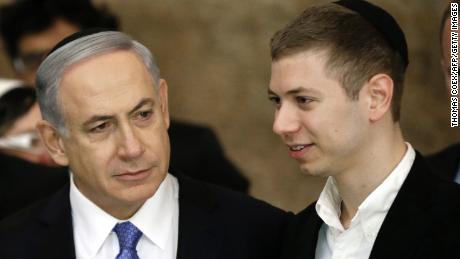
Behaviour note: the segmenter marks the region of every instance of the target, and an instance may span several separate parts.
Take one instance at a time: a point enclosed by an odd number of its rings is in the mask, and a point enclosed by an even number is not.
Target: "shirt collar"
[[[328,226],[333,228],[337,230],[343,231],[344,229],[340,221],[341,209],[341,204],[342,200],[338,191],[337,186],[333,177],[328,177],[325,185],[315,206],[317,213],[320,217]]]
[[[404,156],[400,162],[380,185],[364,200],[358,208],[359,216],[362,220],[363,225],[365,230],[368,230],[376,234],[380,228],[381,224],[374,224],[376,220],[379,221],[385,217],[397,195],[406,178],[409,173],[415,159],[415,151],[409,143],[406,143],[407,147],[407,150]]]
[[[139,228],[147,238],[163,250],[166,249],[167,242],[170,237],[173,223],[173,218],[175,211],[175,204],[178,203],[178,188],[177,179],[173,176],[168,174],[154,195],[146,201],[142,207],[139,210],[129,221]]]
[[[382,222],[398,193],[411,168],[415,158],[415,152],[411,145],[406,142],[407,149],[405,154],[398,164],[387,177],[360,205],[356,214],[352,220],[351,224],[362,223],[363,230],[366,234],[365,237],[373,238],[378,232]],[[315,207],[318,215],[329,227],[339,231],[345,231],[340,221],[341,207],[342,200],[338,191],[336,183],[332,177],[329,177],[323,190],[320,195]]]
[[[128,220],[141,230],[145,237],[163,250],[166,248],[167,242],[172,230],[173,218],[175,211],[175,205],[178,201],[178,186],[177,179],[168,173],[153,196],[147,200],[137,212]],[[71,175],[70,198],[74,228],[74,232],[81,237],[81,249],[85,250],[87,255],[95,256],[117,223],[122,221],[115,218],[100,208],[82,194],[76,186],[73,180],[73,175]]]

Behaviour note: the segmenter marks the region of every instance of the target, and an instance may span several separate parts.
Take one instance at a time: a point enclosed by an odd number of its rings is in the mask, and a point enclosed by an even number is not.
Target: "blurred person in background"
[[[54,166],[55,164],[41,142],[37,134],[35,127],[36,123],[41,119],[40,111],[35,96],[35,91],[32,87],[21,86],[9,90],[4,94],[0,98],[0,152],[7,155],[15,156],[33,163]]]
[[[0,30],[7,53],[11,60],[15,72],[18,78],[29,84],[34,85],[36,70],[44,57],[54,46],[58,42],[65,37],[79,30],[95,27],[118,30],[119,26],[117,17],[110,13],[105,6],[97,8],[88,0],[63,1],[58,0],[24,0],[0,7]],[[171,138],[171,149],[173,154],[170,167],[193,178],[212,183],[245,193],[249,192],[249,182],[226,156],[215,133],[209,128],[179,121],[172,119],[169,131]]]
[[[118,19],[103,8],[97,9],[87,0],[66,1],[54,0],[26,0],[24,1],[17,1],[10,4],[2,6],[0,10],[0,27],[2,39],[8,55],[10,59],[17,77],[28,85],[34,86],[36,70],[45,56],[55,44],[65,37],[84,28],[97,27],[107,28],[116,30],[118,27]]]
[[[453,143],[448,147],[428,157],[428,160],[434,169],[444,178],[451,181],[455,181],[456,183],[460,183],[460,143]],[[450,27],[451,11],[451,5],[449,4],[444,11],[441,21],[440,30],[441,60],[441,66],[445,81],[445,85],[449,98],[445,100],[450,102],[451,90],[451,31]],[[450,2],[458,4],[458,1],[452,1]]]
[[[0,219],[1,219],[30,204],[53,193],[63,186],[68,181],[68,175],[65,168],[57,167],[51,158],[38,136],[35,127],[36,124],[41,118],[40,112],[36,98],[35,91],[33,88],[19,85],[19,82],[14,82],[15,85],[6,85],[7,81],[3,81],[0,85],[0,163],[1,167],[0,174]]]

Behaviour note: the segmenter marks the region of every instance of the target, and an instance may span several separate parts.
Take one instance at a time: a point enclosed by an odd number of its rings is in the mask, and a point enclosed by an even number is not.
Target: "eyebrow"
[[[83,123],[83,126],[87,126],[98,121],[103,121],[112,119],[116,116],[112,115],[94,115]],[[155,102],[152,98],[142,98],[140,102],[131,109],[128,113],[130,115],[144,106],[149,104],[153,106]]]
[[[295,95],[300,93],[303,92],[316,94],[320,94],[318,90],[310,88],[306,88],[301,86],[299,87],[297,87],[286,92],[286,95]],[[269,88],[268,90],[268,94],[271,95],[279,95],[277,94]]]
[[[151,104],[150,105],[154,106],[155,101],[151,98],[144,98],[132,109],[131,110],[129,113],[130,114],[134,113],[136,111],[145,105]]]

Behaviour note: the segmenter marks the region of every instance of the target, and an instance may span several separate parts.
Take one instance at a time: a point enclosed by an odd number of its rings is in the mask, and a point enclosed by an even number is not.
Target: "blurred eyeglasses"
[[[15,69],[19,72],[24,72],[28,71],[35,72],[38,68],[41,63],[44,59],[47,53],[47,51],[36,51],[38,52],[34,52],[23,54],[15,58],[14,57],[13,64]]]
[[[32,153],[36,153],[40,152],[41,146],[40,139],[36,132],[26,132],[24,133],[23,133],[11,136],[0,138],[0,148],[11,149],[30,152]]]

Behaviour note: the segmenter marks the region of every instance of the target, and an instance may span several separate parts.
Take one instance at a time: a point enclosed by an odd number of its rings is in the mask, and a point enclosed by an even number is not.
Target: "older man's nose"
[[[122,130],[120,144],[118,150],[118,154],[122,159],[126,160],[130,160],[138,157],[142,155],[145,150],[145,148],[142,143],[142,142],[139,138],[138,133],[137,133],[130,127],[124,127],[126,128]]]

